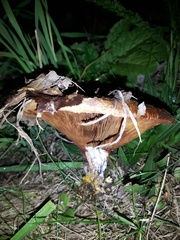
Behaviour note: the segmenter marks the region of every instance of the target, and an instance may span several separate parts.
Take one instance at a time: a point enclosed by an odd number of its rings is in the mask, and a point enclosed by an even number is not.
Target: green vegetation
[[[3,89],[3,79],[10,75],[14,78],[21,75],[30,73],[49,65],[55,69],[65,67],[66,75],[80,82],[84,81],[90,83],[98,79],[102,84],[117,79],[119,85],[141,93],[161,102],[174,116],[176,123],[172,126],[162,125],[149,130],[142,135],[142,143],[138,146],[139,138],[120,148],[111,155],[107,176],[113,171],[117,177],[112,186],[119,188],[122,184],[131,183],[130,185],[125,185],[124,190],[130,196],[134,215],[126,217],[121,211],[118,201],[114,198],[111,213],[97,200],[93,218],[86,217],[82,218],[76,214],[80,206],[85,203],[76,195],[76,188],[81,177],[82,160],[80,152],[73,144],[65,143],[55,137],[55,129],[41,122],[43,130],[39,132],[38,128],[23,126],[24,130],[28,133],[39,152],[42,164],[41,170],[46,173],[50,171],[58,171],[58,175],[73,194],[70,198],[70,192],[61,194],[58,201],[54,203],[50,200],[37,207],[27,211],[26,207],[30,205],[25,195],[31,194],[22,189],[17,191],[10,187],[0,187],[0,198],[21,220],[16,230],[7,224],[3,217],[0,217],[1,225],[6,226],[8,234],[4,233],[0,239],[44,239],[41,235],[41,225],[45,226],[44,235],[51,233],[50,225],[55,227],[58,239],[58,232],[64,222],[64,228],[69,228],[69,224],[75,224],[96,225],[99,239],[103,239],[109,226],[115,225],[122,229],[130,227],[131,231],[125,231],[118,239],[130,239],[135,236],[135,239],[145,239],[152,224],[149,219],[159,226],[165,225],[173,227],[179,231],[180,226],[167,218],[160,218],[156,216],[147,214],[148,204],[154,205],[158,209],[163,209],[165,202],[160,195],[164,186],[163,179],[168,173],[174,177],[174,181],[180,182],[179,158],[180,140],[180,124],[179,65],[180,51],[179,47],[180,41],[179,29],[180,25],[178,8],[173,8],[170,1],[165,1],[169,8],[170,20],[169,26],[164,27],[151,25],[143,20],[138,14],[126,9],[116,0],[109,1],[87,0],[102,8],[107,9],[118,16],[120,20],[111,28],[106,36],[98,35],[91,38],[91,33],[77,32],[71,32],[61,33],[49,13],[47,0],[34,0],[35,12],[27,12],[34,21],[35,36],[30,35],[28,31],[23,31],[18,20],[19,9],[22,13],[30,1],[23,1],[15,9],[11,8],[10,1],[1,0],[1,6],[4,10],[4,15],[0,19],[0,73],[1,79],[0,88]],[[9,157],[8,153],[15,151],[19,153],[18,157],[22,158],[25,152],[25,157],[17,160],[18,165],[8,166],[1,165],[0,172],[31,172],[39,170],[39,164],[30,165],[34,156],[27,142],[22,139],[17,143],[18,134],[12,126],[5,122],[0,129],[0,148],[1,152],[0,161]],[[24,213],[20,213],[13,205],[6,194],[11,197],[15,197],[23,202]],[[158,79],[153,80],[150,74],[157,71],[157,62],[164,62],[164,67]],[[122,176],[117,166],[118,161],[134,170]],[[148,202],[143,205],[143,214],[136,206],[137,195]],[[57,154],[57,149],[63,150],[68,157],[68,161],[61,161],[61,155]],[[75,43],[65,46],[63,37],[73,39]],[[138,85],[138,75],[144,75],[143,83]],[[94,39],[101,42],[100,49]],[[141,167],[133,168],[138,164],[142,164]],[[53,177],[47,180],[53,183]],[[117,228],[117,235],[122,230]],[[51,149],[56,152],[51,154]],[[22,159],[23,165],[19,164]],[[78,40],[83,37],[83,41]],[[121,82],[122,77],[125,81]]]

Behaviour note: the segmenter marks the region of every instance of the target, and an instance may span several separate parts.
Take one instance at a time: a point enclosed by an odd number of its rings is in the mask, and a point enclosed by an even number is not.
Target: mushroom
[[[25,97],[29,100],[25,106],[22,114],[27,117],[38,117],[54,127],[65,135],[69,139],[80,148],[81,152],[85,155],[87,162],[85,168],[86,175],[83,178],[81,186],[81,190],[90,188],[95,195],[104,191],[100,186],[104,178],[104,172],[107,166],[107,161],[112,150],[124,145],[139,136],[141,142],[141,134],[150,128],[162,124],[174,124],[174,119],[167,111],[149,105],[145,105],[144,102],[139,105],[137,101],[133,100],[131,92],[126,93],[122,91],[116,90],[111,93],[114,97],[88,97],[79,93],[77,91],[67,95],[63,93],[64,89],[67,89],[73,82],[57,75],[53,70],[49,74],[41,76],[40,84],[35,84],[39,79],[36,80],[20,90],[16,97],[16,100],[18,98],[18,94],[22,96],[14,103],[16,104],[23,97]],[[9,101],[6,105],[5,108],[13,105],[13,101]],[[49,80],[46,79],[51,79],[50,84],[46,84]],[[66,79],[66,85],[62,82]]]

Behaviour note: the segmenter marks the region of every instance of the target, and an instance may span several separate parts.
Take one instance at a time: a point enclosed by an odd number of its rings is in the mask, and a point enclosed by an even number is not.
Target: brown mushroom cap
[[[90,98],[86,97],[77,93],[65,96],[51,97],[45,95],[44,97],[34,92],[32,97],[37,104],[37,111],[43,120],[53,126],[59,131],[63,133],[71,140],[82,150],[87,146],[97,147],[96,146],[113,142],[118,138],[120,130],[125,114],[123,110],[122,103],[119,99],[115,108],[114,103],[114,99],[110,98],[96,98],[98,97]],[[156,108],[146,104],[146,110],[144,115],[138,115],[138,103],[135,101],[127,101],[126,103],[137,122],[139,130],[141,134],[150,128],[162,124],[174,124],[174,119],[168,112],[163,109]],[[107,146],[106,149],[109,150],[114,149],[125,144],[139,136],[131,118],[128,113],[127,120],[125,129],[121,139],[115,144],[111,146]],[[90,122],[101,117],[105,114],[110,115],[95,123],[88,125],[80,125],[82,124]],[[24,115],[28,114],[25,108]]]

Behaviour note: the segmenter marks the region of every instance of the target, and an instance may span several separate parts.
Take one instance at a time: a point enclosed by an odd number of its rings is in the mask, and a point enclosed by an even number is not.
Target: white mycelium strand
[[[139,143],[143,142],[142,141],[140,132],[138,126],[137,122],[133,114],[126,103],[123,95],[121,91],[117,90],[113,90],[115,91],[111,92],[117,95],[118,93],[119,97],[120,101],[121,99],[123,111],[124,113],[124,117],[122,121],[121,127],[118,138],[114,141],[110,143],[100,145],[95,148],[102,148],[111,146],[119,142],[122,137],[123,134],[126,126],[127,120],[127,115],[128,113],[130,117],[138,134],[140,140]]]
[[[127,104],[125,102],[123,94],[122,95],[121,91],[117,90],[114,90],[118,93],[122,103],[123,113],[124,111],[124,117],[122,121],[121,127],[118,138],[114,141],[110,143],[100,145],[95,148],[102,148],[106,147],[111,146],[119,142],[124,132],[126,126],[127,118]]]

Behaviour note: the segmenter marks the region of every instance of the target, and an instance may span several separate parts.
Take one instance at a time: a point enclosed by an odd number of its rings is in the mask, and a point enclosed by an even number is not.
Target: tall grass
[[[34,14],[35,22],[34,28],[35,32],[35,36],[30,36],[28,32],[23,32],[13,11],[8,1],[9,0],[2,0],[2,5],[5,11],[6,18],[0,18],[0,42],[5,50],[0,52],[0,57],[11,59],[11,61],[15,62],[19,65],[19,71],[21,72],[30,73],[35,70],[44,66],[49,65],[53,65],[55,69],[61,64],[66,66],[69,70],[73,76],[80,76],[77,63],[75,58],[71,50],[66,46],[64,44],[60,34],[54,22],[48,12],[48,7],[47,0],[35,0],[35,10]],[[57,51],[61,51],[63,56],[61,62],[58,62],[57,55]],[[8,71],[8,67],[10,67],[11,62],[3,68],[1,68],[1,71]],[[72,61],[75,61],[74,65],[76,68],[74,69],[72,65]],[[76,33],[74,34],[77,36],[79,35]],[[55,48],[55,43],[57,45]]]

